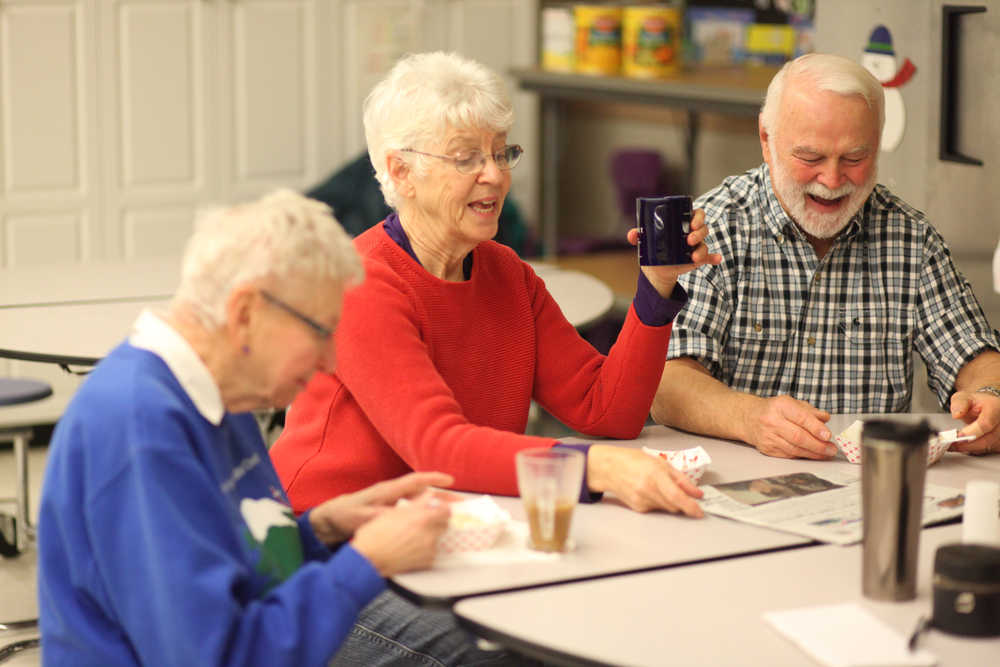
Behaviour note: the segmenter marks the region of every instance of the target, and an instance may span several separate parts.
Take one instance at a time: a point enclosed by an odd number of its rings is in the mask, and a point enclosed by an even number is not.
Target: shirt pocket
[[[779,393],[793,336],[794,329],[784,305],[775,301],[764,291],[744,295],[730,325],[730,339],[725,347],[723,366],[724,380],[735,389],[763,395]]]
[[[909,378],[912,373],[911,351],[908,338],[900,332],[900,323],[890,310],[882,306],[846,307],[840,311],[838,327],[842,336],[841,353],[845,370],[856,379],[855,385],[868,396],[858,407],[865,412],[892,412],[906,409],[909,401]]]

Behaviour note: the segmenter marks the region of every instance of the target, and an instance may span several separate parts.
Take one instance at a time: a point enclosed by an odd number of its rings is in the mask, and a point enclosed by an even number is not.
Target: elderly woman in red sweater
[[[501,79],[489,69],[454,54],[430,53],[405,57],[372,91],[365,102],[364,121],[369,154],[387,203],[396,211],[354,240],[365,266],[366,281],[345,296],[344,315],[337,330],[338,366],[334,374],[317,373],[292,405],[283,434],[270,452],[296,511],[304,511],[332,495],[351,491],[414,470],[439,470],[453,475],[455,489],[516,496],[515,452],[530,447],[548,446],[581,448],[587,456],[581,501],[594,501],[607,490],[637,511],[664,510],[699,517],[698,488],[666,462],[637,450],[605,444],[573,445],[524,434],[532,398],[569,427],[586,434],[622,439],[635,438],[645,423],[664,365],[672,320],[687,298],[676,277],[700,264],[720,262],[703,244],[707,231],[698,211],[689,234],[693,265],[642,267],[636,296],[616,344],[605,357],[577,334],[533,270],[510,249],[495,242],[499,213],[523,149],[507,142],[514,115]],[[629,242],[636,243],[636,230],[629,231]]]

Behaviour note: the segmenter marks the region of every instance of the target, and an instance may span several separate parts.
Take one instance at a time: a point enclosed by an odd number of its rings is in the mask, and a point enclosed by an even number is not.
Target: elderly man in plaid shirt
[[[953,265],[947,245],[925,217],[876,182],[879,139],[884,118],[882,87],[862,66],[846,58],[812,53],[787,64],[771,81],[758,124],[765,165],[725,180],[698,200],[711,230],[707,245],[725,258],[719,266],[704,266],[680,279],[689,295],[688,304],[675,320],[665,370],[651,413],[657,422],[700,433],[744,441],[771,456],[825,459],[836,453],[827,424],[830,414],[906,412],[911,404],[914,349],[927,364],[929,385],[953,416],[966,422],[961,434],[980,437],[952,448],[973,453],[1000,452],[1000,342],[969,285]]]

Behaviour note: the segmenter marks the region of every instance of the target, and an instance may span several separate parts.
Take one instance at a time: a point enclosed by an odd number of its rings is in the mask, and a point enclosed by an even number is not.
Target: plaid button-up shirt
[[[1000,335],[992,330],[968,282],[957,272],[945,243],[923,215],[878,185],[822,260],[785,212],[773,192],[767,164],[728,179],[698,199],[694,206],[704,209],[710,232],[706,242],[712,252],[723,255],[720,266],[707,265],[680,277],[690,299],[674,322],[667,358],[690,356],[702,363],[717,379],[737,390],[765,397],[787,394],[833,413],[879,413],[908,411],[911,402],[913,372],[912,353],[915,349],[927,365],[929,385],[945,406],[960,368],[985,348],[1000,349]]]

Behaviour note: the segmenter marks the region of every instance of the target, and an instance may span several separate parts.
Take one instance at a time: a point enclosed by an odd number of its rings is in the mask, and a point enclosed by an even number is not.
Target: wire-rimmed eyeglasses
[[[458,172],[464,174],[479,173],[485,166],[487,157],[480,150],[474,150],[461,157],[454,157],[429,153],[405,147],[401,152],[408,152],[436,158],[451,161]],[[490,155],[499,170],[506,171],[516,166],[524,152],[521,145],[506,145],[499,151]]]
[[[333,331],[329,328],[321,324],[284,301],[267,291],[262,289],[260,293],[265,300],[283,310],[305,324],[317,334],[323,340],[329,339],[333,335]]]

